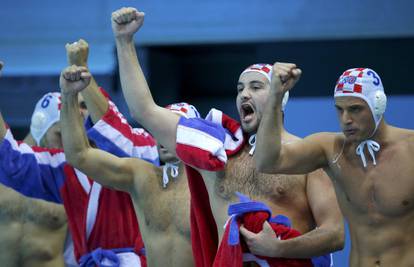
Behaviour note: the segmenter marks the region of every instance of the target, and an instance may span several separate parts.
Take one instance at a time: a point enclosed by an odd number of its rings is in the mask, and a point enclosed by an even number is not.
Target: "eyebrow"
[[[262,85],[264,85],[264,83],[260,81],[256,80],[254,80],[249,83],[252,84],[258,83]]]
[[[346,108],[355,108],[357,107],[360,108],[364,106],[361,104],[352,104],[345,107],[340,106],[336,104],[334,106],[337,108],[343,109]]]
[[[349,105],[349,107],[353,107],[351,108],[358,107],[363,107],[364,105],[357,103]]]

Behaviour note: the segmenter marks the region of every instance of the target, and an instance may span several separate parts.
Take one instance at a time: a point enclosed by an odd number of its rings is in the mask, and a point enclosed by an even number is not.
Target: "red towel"
[[[230,241],[230,230],[232,222],[229,221],[226,226],[225,232],[221,243],[214,262],[214,267],[243,267],[243,253],[249,253],[248,248],[244,241],[238,238],[239,242],[236,240],[237,244],[230,244],[235,241]],[[259,233],[263,227],[263,223],[270,218],[270,209],[267,208],[262,211],[246,211],[247,205],[244,205],[238,214],[241,214],[236,218],[234,217],[230,220],[237,220],[236,239],[241,224],[248,230],[255,233]],[[286,267],[312,267],[313,265],[311,259],[296,259],[274,258],[260,256],[256,256],[257,258],[265,260],[269,266]],[[278,237],[283,240],[293,238],[301,235],[299,231],[291,228],[283,223],[278,223],[276,219],[275,222],[270,221],[270,225]],[[265,206],[263,203],[255,202],[243,203],[245,204],[257,204]],[[230,206],[229,209],[229,214],[236,214],[230,212]],[[279,216],[282,217],[288,220],[286,216]]]
[[[191,232],[192,248],[195,266],[200,267],[209,267],[213,265],[214,257],[215,257],[218,245],[218,238],[217,227],[211,211],[209,200],[208,193],[205,187],[204,182],[199,172],[190,167],[186,166],[188,181],[191,197],[191,208],[190,212],[191,224]]]

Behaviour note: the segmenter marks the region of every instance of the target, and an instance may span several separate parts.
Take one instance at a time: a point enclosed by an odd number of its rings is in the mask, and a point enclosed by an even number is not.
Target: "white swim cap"
[[[200,115],[196,108],[192,105],[189,104],[185,102],[180,102],[182,103],[176,103],[168,105],[169,106],[165,107],[173,112],[183,116],[187,118],[200,118]]]
[[[30,131],[37,144],[40,145],[40,141],[47,131],[52,125],[60,120],[60,112],[61,106],[60,93],[55,92],[51,92],[44,95],[37,103],[31,119]]]
[[[257,72],[263,75],[268,79],[269,83],[271,82],[272,72],[273,66],[269,64],[262,63],[258,63],[250,66],[243,71],[240,75],[239,80],[244,73],[251,72]],[[287,91],[284,96],[282,102],[282,111],[284,111],[289,98],[289,91]]]
[[[387,100],[381,80],[378,74],[370,68],[354,68],[346,71],[340,76],[337,82],[334,93],[334,97],[349,96],[357,97],[363,99],[367,103],[371,110],[375,123],[375,127],[374,134],[382,118],[383,113],[385,112]]]

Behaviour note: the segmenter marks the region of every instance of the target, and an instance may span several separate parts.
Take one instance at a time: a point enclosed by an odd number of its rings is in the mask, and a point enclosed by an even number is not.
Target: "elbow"
[[[332,251],[339,251],[344,249],[345,243],[344,237],[340,237],[336,238],[332,245]]]
[[[141,124],[142,124],[142,116],[139,115],[142,114],[138,111],[130,109],[129,112],[130,117],[137,122]]]
[[[344,249],[345,245],[345,233],[343,227],[342,228],[342,229],[337,231],[338,233],[337,232],[337,237],[336,241],[337,239],[335,246],[336,244],[336,250],[340,250]]]
[[[129,110],[130,116],[136,121],[141,124],[147,119],[151,117],[154,113],[153,111],[152,113],[150,108],[140,107],[130,107]]]
[[[331,247],[332,251],[338,251],[343,249],[345,245],[345,235],[344,228],[343,226],[341,227],[336,227],[336,228],[332,230],[332,238]]]
[[[67,163],[68,163],[72,166],[78,169],[82,169],[82,166],[85,161],[85,158],[84,153],[75,153],[69,152],[71,153],[65,153]]]

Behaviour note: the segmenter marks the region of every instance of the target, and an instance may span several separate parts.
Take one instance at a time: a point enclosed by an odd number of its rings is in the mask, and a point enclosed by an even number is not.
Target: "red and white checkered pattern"
[[[350,69],[344,72],[340,77],[337,82],[335,89],[335,95],[337,92],[348,93],[362,93],[362,84],[361,82],[357,82],[358,78],[363,78],[364,76],[364,71],[366,75],[366,71],[370,69],[364,68],[353,68],[355,69]]]
[[[254,64],[245,69],[240,75],[240,76],[247,72],[258,72],[264,75],[269,81],[269,82],[271,81],[272,69],[272,65],[263,63],[257,63],[259,64]]]
[[[367,103],[370,108],[374,118],[376,126],[378,126],[386,107],[386,98],[381,80],[379,76],[376,72],[371,69],[367,68],[353,68],[344,72],[339,78],[335,87],[334,93],[334,97],[348,96],[357,97],[363,99]]]

